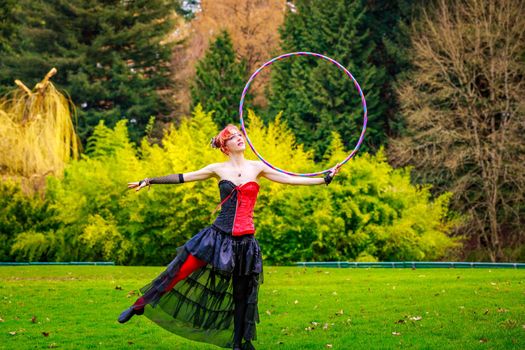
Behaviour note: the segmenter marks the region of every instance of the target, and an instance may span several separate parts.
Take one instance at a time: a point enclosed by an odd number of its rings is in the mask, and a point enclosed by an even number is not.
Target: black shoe
[[[118,319],[119,324],[120,323],[124,323],[128,321],[134,315],[142,315],[144,312],[144,308],[137,310],[134,309],[132,305],[131,307],[130,307],[122,312]]]
[[[244,343],[241,349],[244,350],[256,350],[252,343],[249,341],[248,341]]]

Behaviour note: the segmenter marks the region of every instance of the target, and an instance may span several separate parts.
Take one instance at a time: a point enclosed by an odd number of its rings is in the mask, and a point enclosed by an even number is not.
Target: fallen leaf
[[[335,313],[335,315],[343,315],[343,309],[341,309],[341,310]]]
[[[16,331],[12,331],[8,333],[11,335],[16,335],[17,334]]]
[[[325,323],[323,326],[323,330],[327,330],[328,328],[328,323]]]
[[[505,313],[509,311],[508,309],[502,308],[498,308],[498,310],[497,311],[501,313]]]
[[[4,318],[3,320],[0,316],[0,322],[4,322]]]
[[[326,348],[332,348],[333,347],[332,344],[326,344]]]
[[[392,335],[398,336],[402,334],[399,332],[392,332]]]

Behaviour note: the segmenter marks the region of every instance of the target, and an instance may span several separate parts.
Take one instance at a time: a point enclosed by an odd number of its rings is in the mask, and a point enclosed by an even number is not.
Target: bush
[[[28,222],[34,215],[57,225],[24,225],[8,231],[15,235],[13,250],[19,258],[38,260],[53,259],[57,261],[112,260],[122,264],[146,264],[165,265],[174,258],[176,249],[213,220],[209,215],[220,201],[216,183],[209,180],[169,186],[155,185],[138,193],[127,188],[127,183],[149,177],[196,170],[210,163],[226,160],[225,156],[209,146],[209,139],[219,131],[210,116],[198,106],[192,118],[184,119],[178,128],[173,127],[166,132],[162,140],[162,147],[144,142],[138,150],[128,139],[125,119],[109,130],[102,121],[97,127],[82,158],[67,165],[63,179],[48,178],[45,204],[33,199],[24,199],[23,207],[32,208],[25,217],[20,216],[19,222]],[[300,260],[437,260],[458,243],[447,235],[455,221],[449,218],[448,204],[450,193],[432,200],[428,187],[417,187],[410,184],[409,169],[391,169],[382,153],[375,156],[363,154],[347,163],[329,186],[288,186],[263,179],[254,215],[256,234],[268,263],[285,264]],[[249,137],[260,153],[277,166],[301,173],[334,165],[346,156],[340,137],[334,132],[331,147],[322,164],[314,164],[311,152],[304,151],[302,145],[296,144],[294,136],[279,116],[266,127],[254,113],[248,113]],[[247,152],[247,158],[256,159],[255,155]],[[7,216],[3,216],[2,224],[9,221]]]

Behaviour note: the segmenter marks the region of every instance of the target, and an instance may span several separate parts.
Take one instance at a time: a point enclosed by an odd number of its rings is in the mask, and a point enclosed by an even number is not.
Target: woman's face
[[[230,153],[238,151],[244,151],[245,149],[245,141],[243,136],[238,129],[226,140],[225,145],[227,146],[229,153]]]

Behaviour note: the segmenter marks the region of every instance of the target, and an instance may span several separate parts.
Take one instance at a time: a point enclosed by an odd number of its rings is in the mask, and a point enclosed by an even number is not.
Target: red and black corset
[[[256,201],[259,189],[259,184],[253,180],[237,186],[229,180],[220,180],[218,184],[219,185],[221,200],[221,211],[215,220],[212,225],[224,232],[230,233],[234,236],[239,236],[247,234],[254,234],[255,230],[253,220],[253,211]]]

